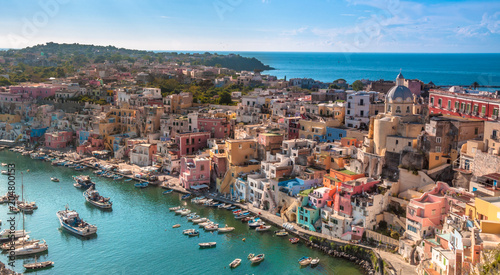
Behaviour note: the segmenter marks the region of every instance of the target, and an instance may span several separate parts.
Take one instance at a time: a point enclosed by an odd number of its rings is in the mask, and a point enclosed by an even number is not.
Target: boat
[[[18,230],[12,231],[9,229],[5,229],[0,232],[0,241],[3,241],[25,237],[27,232],[24,230]]]
[[[250,259],[256,256],[254,255],[256,254],[251,253],[250,253],[247,258]]]
[[[230,209],[228,208],[233,207],[233,205],[229,204],[224,204],[226,205],[222,208],[226,209]]]
[[[191,221],[195,224],[202,223],[202,222],[206,222],[208,219],[204,217],[202,218],[194,219]]]
[[[169,194],[173,192],[173,189],[169,189],[167,190],[162,192],[162,194],[165,194],[163,195],[168,194]]]
[[[300,258],[298,261],[301,266],[306,266],[310,264],[312,260],[312,259],[313,258],[309,257],[303,256],[305,257]]]
[[[51,181],[55,182],[59,182],[59,179],[56,177],[51,177]]]
[[[131,181],[134,179],[130,178],[125,180],[126,182]]]
[[[87,167],[85,166],[78,166],[73,169],[76,171],[81,171],[87,169]]]
[[[289,241],[293,244],[297,244],[300,240],[301,239],[294,237],[296,238],[290,238]]]
[[[213,222],[207,219],[206,221],[198,224],[200,228],[201,227],[204,227],[210,224],[213,224]]]
[[[233,205],[234,206],[231,206],[225,209],[228,210],[233,210],[237,207]]]
[[[4,175],[10,175],[9,171],[5,170],[2,170],[0,173]]]
[[[265,225],[265,223],[263,221],[259,220],[255,222],[249,222],[248,224],[250,228],[256,228],[260,226]]]
[[[24,213],[29,214],[33,213],[35,208],[34,206],[34,202],[32,203],[22,202],[18,202],[18,210],[22,211]]]
[[[207,225],[203,228],[207,231],[214,231],[218,230],[218,224],[210,224],[208,225]]]
[[[190,194],[186,194],[182,196],[181,199],[183,200],[187,199],[192,195]]]
[[[35,261],[34,263],[24,264],[23,266],[28,270],[35,270],[42,269],[50,267],[52,267],[54,263],[55,262],[51,261],[37,262],[36,258],[35,256]]]
[[[199,236],[199,231],[195,230],[193,231],[192,231],[186,234],[190,237]]]
[[[20,211],[20,209],[14,206],[9,206],[9,211],[12,213],[19,213]]]
[[[313,266],[319,264],[320,260],[319,258],[316,258],[312,260],[310,264]]]
[[[288,232],[284,229],[280,230],[274,232],[276,236],[287,236],[288,234]]]
[[[185,216],[191,213],[191,210],[189,209],[185,209],[179,213],[181,216]]]
[[[249,221],[253,220],[253,217],[251,217],[247,216],[247,217],[242,218],[240,221],[244,223],[248,222]]]
[[[207,242],[205,243],[199,243],[199,247],[202,248],[211,248],[216,246],[216,242]]]
[[[218,229],[219,234],[220,233],[224,233],[233,231],[235,228],[233,227],[226,227],[228,226],[221,228]]]
[[[148,187],[149,183],[148,185],[148,182],[141,182],[139,183],[135,183],[134,186],[140,188],[144,188]]]
[[[233,214],[238,213],[239,213],[243,210],[239,209],[236,209],[232,211]]]
[[[30,236],[28,235],[21,237],[16,240],[9,242],[3,243],[0,247],[1,250],[11,250],[12,247],[16,248],[21,246],[27,243],[32,243],[39,242],[39,240],[29,240]]]
[[[79,175],[81,176],[73,176],[73,178],[75,181],[80,187],[81,188],[87,189],[91,187],[91,186],[95,186],[95,183],[90,180],[92,179],[88,176],[84,175]],[[74,184],[75,187],[79,187],[78,186]]]
[[[69,210],[67,206],[66,209],[57,212],[57,216],[59,220],[62,227],[72,233],[82,236],[86,236],[94,234],[97,232],[97,226],[89,224],[82,220],[77,212],[73,210]]]
[[[172,207],[168,209],[171,211],[176,211],[181,209],[181,206],[176,206],[178,207]]]
[[[269,230],[272,227],[269,225],[263,225],[265,224],[261,225],[260,226],[255,228],[255,230],[260,232]]]
[[[84,192],[83,191],[83,195],[87,202],[88,202],[97,207],[105,209],[111,209],[112,207],[112,203],[109,198],[104,197],[99,195],[99,192],[96,190],[94,190],[94,186],[92,186]]]
[[[176,214],[180,214],[182,212],[186,210],[186,208],[178,208],[180,209],[176,210],[175,211]]]
[[[184,231],[183,229],[183,234],[186,235],[190,233],[191,232],[197,231],[194,229],[185,229]]]
[[[193,220],[198,219],[201,217],[199,215],[196,215],[192,216],[188,216],[188,221],[192,221]]]
[[[45,241],[41,242],[37,242],[32,244],[25,245],[21,247],[17,248],[13,250],[14,255],[17,256],[29,255],[43,252],[47,250],[48,250],[48,246]]]
[[[238,258],[234,260],[229,264],[230,269],[231,268],[235,268],[240,265],[242,260]]]
[[[113,175],[113,180],[120,180],[124,178],[124,176],[120,175],[115,175],[114,177]]]
[[[259,263],[263,261],[265,257],[265,254],[260,254],[256,256],[255,256],[249,260],[253,263]]]
[[[176,224],[171,227],[173,228],[178,228],[182,225],[178,224]]]
[[[235,216],[235,219],[241,219],[249,215],[251,213],[249,212],[242,212],[244,213],[240,213],[240,214]]]
[[[73,186],[77,188],[83,188],[81,187],[83,186],[78,183],[74,183]]]
[[[8,164],[6,163],[1,163],[1,166],[8,166]]]

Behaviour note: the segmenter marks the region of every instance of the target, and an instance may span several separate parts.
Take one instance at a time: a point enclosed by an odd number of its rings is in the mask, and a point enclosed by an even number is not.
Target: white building
[[[367,126],[369,125],[370,116],[369,115],[370,99],[370,95],[365,92],[356,92],[352,93],[347,93],[347,101],[345,119],[345,126],[353,128],[359,128],[363,124]]]
[[[131,164],[135,164],[139,166],[150,166],[151,164],[152,157],[150,154],[151,150],[150,149],[151,146],[155,146],[157,145],[147,144],[136,144],[130,154],[130,160]]]

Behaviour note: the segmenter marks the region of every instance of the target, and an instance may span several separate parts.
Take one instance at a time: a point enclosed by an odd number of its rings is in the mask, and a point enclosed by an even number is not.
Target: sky
[[[397,0],[175,0],[35,0],[20,1],[3,1],[0,23],[0,48],[21,48],[49,42],[106,45],[146,50],[199,51],[275,51],[298,52],[413,52],[436,53],[483,53],[500,52],[500,1],[495,0],[469,1],[423,0],[418,2]]]

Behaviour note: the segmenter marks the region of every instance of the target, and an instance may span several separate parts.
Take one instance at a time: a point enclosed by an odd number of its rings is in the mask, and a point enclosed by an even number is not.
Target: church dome
[[[404,86],[394,86],[388,91],[386,99],[390,102],[411,102],[413,101],[413,97],[412,93],[408,87]]]

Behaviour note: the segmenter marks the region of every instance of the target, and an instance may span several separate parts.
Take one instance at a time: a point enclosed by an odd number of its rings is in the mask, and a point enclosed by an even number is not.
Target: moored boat
[[[66,209],[57,212],[57,216],[60,222],[60,224],[63,228],[72,233],[82,236],[86,236],[97,233],[97,226],[89,224],[82,220],[77,212],[73,210],[69,210],[67,206]]]
[[[207,242],[205,243],[199,243],[199,247],[202,248],[211,248],[216,246],[216,242]]]
[[[168,209],[171,211],[176,211],[181,209],[181,206],[176,206],[178,207],[172,207]]]
[[[191,210],[189,209],[185,209],[179,213],[181,216],[185,216],[191,213]]]
[[[194,219],[191,221],[195,224],[202,223],[202,222],[206,222],[208,219],[204,217],[202,218]]]
[[[187,199],[192,195],[190,194],[186,194],[182,196],[181,199],[183,200]]]
[[[230,268],[235,268],[240,265],[242,260],[238,258],[234,260],[229,264]]]
[[[31,244],[24,245],[20,247],[13,250],[14,255],[17,256],[29,255],[44,252],[44,251],[48,250],[48,246],[45,241],[41,242],[38,242]]]
[[[176,224],[171,227],[176,228],[178,228],[182,226],[180,224]]]
[[[300,240],[301,239],[294,237],[296,238],[290,238],[289,241],[293,244],[297,244]]]
[[[55,182],[59,182],[59,179],[56,177],[51,177],[51,181]]]
[[[10,231],[10,229],[5,229],[0,232],[0,241],[11,240],[12,238],[17,239],[23,237],[25,237],[27,232],[24,230],[20,230]]]
[[[288,234],[288,232],[284,229],[280,230],[274,232],[276,236],[287,236]]]
[[[98,191],[94,189],[93,185],[91,187],[84,192],[83,191],[83,195],[87,202],[88,202],[97,207],[105,209],[111,209],[112,207],[112,203],[110,200],[110,198],[106,198],[102,196],[100,196]]]
[[[55,262],[51,261],[37,262],[35,257],[35,262],[33,263],[24,264],[23,266],[28,270],[34,270],[48,268],[48,267],[52,267],[54,263]]]
[[[218,230],[218,224],[212,223],[214,224],[209,224],[205,226],[204,227],[205,230],[210,231],[214,231]]]
[[[163,195],[168,194],[169,194],[173,192],[173,189],[169,189],[167,190],[162,192],[162,194],[165,194]]]
[[[249,260],[253,263],[259,263],[263,261],[265,257],[265,254],[260,254],[256,256],[255,256]]]
[[[255,258],[255,254],[251,253],[246,257],[249,259],[253,258],[254,256]]]
[[[199,232],[198,230],[194,230],[188,233],[186,234],[190,237],[199,236]]]
[[[310,257],[305,256],[301,258],[298,261],[301,266],[306,266],[310,264],[312,260],[312,258]]]
[[[141,182],[139,183],[135,183],[134,186],[138,188],[144,188],[148,187],[149,183],[148,185],[148,182]]]
[[[267,231],[272,227],[269,225],[260,225],[260,226],[255,228],[255,230],[260,232]]]
[[[320,260],[319,258],[316,258],[312,260],[311,263],[312,266],[319,264]]]
[[[218,229],[219,234],[220,233],[224,233],[233,231],[235,228],[233,227],[226,227],[228,226],[221,228]]]
[[[95,183],[90,180],[92,179],[88,176],[84,175],[79,175],[81,176],[73,176],[73,180],[74,179],[76,184],[73,185],[78,188],[78,184],[81,188],[87,189],[91,187],[91,186],[95,186]]]

